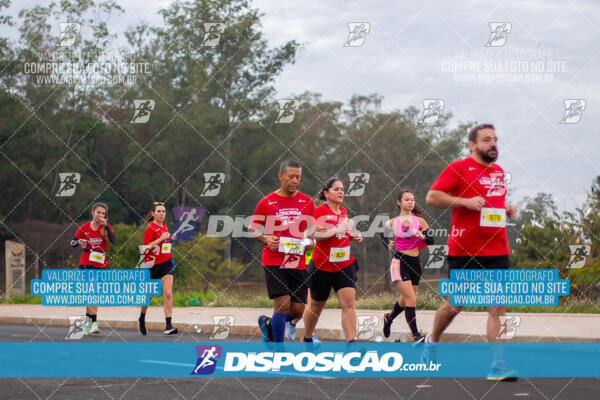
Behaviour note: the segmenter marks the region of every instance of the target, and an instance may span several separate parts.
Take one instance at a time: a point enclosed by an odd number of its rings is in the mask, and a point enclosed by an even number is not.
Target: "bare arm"
[[[252,237],[262,243],[266,244],[272,251],[278,250],[279,246],[279,238],[272,235],[266,235],[262,234],[259,230],[251,225],[248,228],[248,232],[255,235]]]

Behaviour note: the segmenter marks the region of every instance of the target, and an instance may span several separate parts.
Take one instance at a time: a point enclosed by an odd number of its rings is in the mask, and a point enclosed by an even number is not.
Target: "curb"
[[[68,320],[64,318],[26,317],[16,317],[0,316],[0,324],[20,324],[46,326],[69,326]],[[529,336],[519,336],[515,342],[600,342],[600,338],[591,340],[574,337],[551,337]],[[487,341],[485,334],[472,334],[444,333],[443,342],[483,342]],[[106,330],[111,329],[124,329],[137,330],[137,320],[104,320],[98,320],[99,327]],[[215,324],[192,324],[184,322],[178,323],[176,325],[180,332],[212,334]],[[244,325],[235,325],[229,328],[229,334],[236,335],[261,337],[261,332],[258,326]],[[343,340],[343,329],[316,328],[316,332],[320,339],[339,341]],[[146,321],[147,330],[160,331],[164,330],[164,322]],[[299,340],[304,335],[304,328],[298,326],[295,337]],[[409,334],[401,334],[398,336],[403,342],[410,341]],[[391,337],[383,342],[395,342],[394,332]],[[381,332],[374,332],[373,337],[379,336]],[[363,339],[360,341],[368,341],[374,339]]]

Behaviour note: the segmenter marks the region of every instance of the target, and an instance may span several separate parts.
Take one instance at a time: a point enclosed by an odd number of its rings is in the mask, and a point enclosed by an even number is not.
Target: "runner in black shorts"
[[[144,236],[143,243],[145,249],[144,266],[150,266],[150,275],[151,279],[160,279],[162,288],[163,306],[165,317],[165,330],[162,332],[166,335],[178,334],[178,329],[172,326],[172,291],[175,266],[171,253],[171,240],[175,240],[175,236],[172,236],[168,231],[167,225],[164,222],[166,215],[166,208],[164,202],[154,202],[152,209],[147,215],[144,221],[148,223]],[[138,321],[138,330],[143,335],[147,335],[147,330],[145,324],[145,318],[148,306],[143,306]]]
[[[278,175],[281,185],[279,189],[260,200],[253,215],[249,230],[256,235],[256,239],[263,243],[262,258],[269,298],[273,300],[274,310],[271,318],[261,315],[258,322],[264,341],[284,342],[285,322],[294,320],[303,313],[307,295],[305,249],[314,245],[314,241],[303,237],[314,208],[313,199],[298,190],[301,177],[301,166],[296,162],[288,160],[281,164]]]
[[[433,184],[426,198],[427,204],[440,209],[452,209],[452,219],[448,241],[448,261],[449,269],[501,269],[509,268],[508,256],[509,252],[505,226],[507,218],[513,218],[516,214],[516,208],[505,203],[506,192],[505,175],[503,169],[493,162],[498,158],[497,138],[494,126],[489,123],[473,127],[469,132],[468,143],[471,153],[470,157],[450,163]],[[436,312],[432,331],[426,341],[430,343],[438,342],[442,334],[463,307],[453,306],[447,300]],[[501,349],[500,345],[493,348],[500,349],[494,356],[494,361],[487,379],[494,380],[516,380],[516,372],[507,368],[501,360]],[[504,307],[488,306],[487,339],[491,342],[499,342],[497,338],[500,331],[500,317],[505,315]],[[428,345],[424,354],[424,360],[435,358],[435,345]]]
[[[316,325],[332,289],[336,292],[341,309],[341,323],[347,343],[355,340],[356,332],[355,288],[357,264],[350,251],[350,239],[359,243],[363,241],[359,232],[352,232],[353,221],[348,218],[346,209],[340,205],[344,198],[344,188],[342,182],[336,177],[329,179],[319,193],[319,199],[326,202],[316,207],[313,213],[313,217],[316,230],[315,235],[317,242],[311,262],[315,268],[311,278],[311,284],[310,291],[312,299],[310,305],[304,312],[304,318],[305,331],[304,342],[311,342]]]
[[[383,314],[383,333],[386,338],[390,336],[393,320],[405,310],[405,318],[412,334],[414,343],[421,343],[426,338],[418,331],[416,316],[416,295],[422,271],[419,255],[419,250],[427,244],[433,244],[433,238],[428,235],[428,224],[421,216],[424,212],[415,205],[414,193],[405,189],[398,196],[397,205],[401,213],[386,223],[386,228],[394,231],[394,240],[391,247],[395,252],[390,267],[390,280],[395,284],[401,295],[400,299],[395,303],[391,312]]]

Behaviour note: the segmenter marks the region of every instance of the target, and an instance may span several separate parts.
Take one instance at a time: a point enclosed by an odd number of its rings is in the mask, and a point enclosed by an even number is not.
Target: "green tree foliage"
[[[315,198],[324,180],[336,174],[349,190],[349,173],[364,172],[371,176],[363,196],[346,198],[345,204],[351,215],[395,214],[398,191],[411,188],[432,229],[448,229],[452,212],[425,207],[424,198],[432,182],[447,164],[466,155],[466,134],[471,123],[457,123],[450,114],[442,114],[435,125],[422,125],[417,108],[383,111],[383,98],[379,94],[354,95],[347,102],[327,101],[320,94],[302,91],[286,97],[299,101],[292,123],[276,123],[280,108],[272,82],[303,50],[295,39],[273,47],[263,38],[260,13],[247,0],[174,0],[159,12],[163,20],[156,27],[143,23],[127,30],[129,62],[146,67],[135,75],[136,83],[78,80],[48,84],[43,78],[60,78],[69,71],[27,73],[25,66],[70,53],[69,61],[85,68],[101,60],[94,56],[84,57],[80,54],[114,54],[116,33],[108,30],[106,20],[123,12],[115,1],[67,0],[23,9],[17,18],[0,17],[0,25],[18,27],[18,40],[0,37],[0,185],[4,188],[0,211],[0,229],[5,238],[15,236],[10,225],[33,219],[58,224],[71,224],[50,246],[66,246],[71,237],[67,233],[89,218],[90,204],[100,200],[109,204],[109,221],[118,229],[118,243],[109,249],[109,262],[116,267],[130,267],[137,262],[143,231],[142,219],[154,200],[166,201],[168,210],[174,206],[204,206],[207,212],[201,231],[212,214],[251,215],[259,199],[278,188],[278,165],[285,159],[295,159],[304,166],[301,190]],[[550,195],[541,194],[522,203],[516,227],[510,230],[514,266],[540,268],[555,266],[583,292],[590,293],[600,269],[600,179],[595,179],[585,205],[574,212],[559,214]],[[175,246],[174,254],[182,287],[207,287],[211,281],[262,279],[260,264],[261,243],[248,239],[222,240],[199,235],[194,241]],[[389,256],[375,237],[353,247],[361,266],[363,287],[382,282]],[[590,243],[592,250],[586,268],[567,271],[570,243]],[[59,34],[58,23],[66,21],[81,23],[81,35],[69,49],[58,46]],[[60,172],[80,172],[81,180],[73,197],[57,197]],[[227,179],[218,196],[208,197],[203,194],[206,172],[224,172]],[[132,123],[135,100],[150,99],[156,103],[147,123]],[[206,46],[207,23],[223,23],[217,46]],[[46,259],[43,264],[62,266],[66,259]],[[0,0],[0,11],[10,6],[8,0]],[[110,69],[101,76],[110,78],[116,73]],[[173,228],[171,212],[166,222]],[[49,249],[43,254],[63,254]],[[447,238],[436,237],[439,244]]]
[[[234,259],[230,267],[223,257],[224,239],[211,237],[199,234],[192,241],[175,243],[172,249],[172,254],[176,269],[175,289],[187,291],[198,290],[206,290],[216,287],[227,287],[231,281],[230,276],[236,277],[243,271],[243,266]],[[108,248],[108,263],[110,268],[124,268],[128,269],[135,268],[140,260],[140,251],[138,246],[142,244],[146,224],[138,226],[134,225],[118,224],[113,227],[117,238],[117,243]]]

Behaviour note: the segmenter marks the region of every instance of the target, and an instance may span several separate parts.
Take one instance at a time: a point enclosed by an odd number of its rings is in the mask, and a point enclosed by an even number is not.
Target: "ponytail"
[[[146,215],[144,219],[144,222],[149,223],[147,222],[151,222],[155,219],[154,218],[153,214],[158,206],[162,206],[165,207],[165,203],[164,202],[160,202],[154,201],[153,204],[152,208]]]
[[[330,190],[335,182],[340,181],[340,179],[334,176],[334,177],[329,178],[325,183],[321,189],[318,194],[318,199],[322,201],[326,201],[325,192]]]

